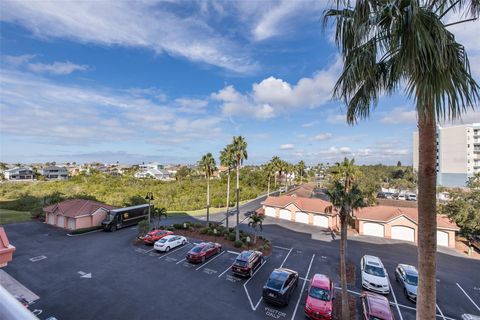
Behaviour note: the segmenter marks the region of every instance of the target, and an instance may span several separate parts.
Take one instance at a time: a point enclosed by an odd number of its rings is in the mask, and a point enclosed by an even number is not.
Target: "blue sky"
[[[252,1],[156,2],[110,1],[93,2],[3,1],[0,5],[0,37],[1,51],[0,98],[1,162],[81,162],[90,161],[132,163],[155,160],[167,163],[194,163],[207,151],[217,155],[235,134],[245,136],[248,142],[249,164],[263,163],[275,155],[292,162],[303,160],[308,164],[337,161],[345,156],[355,157],[358,163],[411,163],[412,134],[416,120],[412,102],[401,96],[383,97],[370,119],[353,126],[345,125],[344,108],[340,103],[331,101],[331,90],[342,67],[342,62],[333,44],[331,30],[322,30],[320,21],[326,1]],[[451,29],[467,48],[475,76],[480,79],[480,39],[474,35],[480,24],[476,22]],[[480,122],[479,111],[464,115],[463,122]]]

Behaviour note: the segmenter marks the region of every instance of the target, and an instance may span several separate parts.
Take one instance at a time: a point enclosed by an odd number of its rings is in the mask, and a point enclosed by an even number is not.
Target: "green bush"
[[[207,234],[210,229],[207,227],[200,229],[200,234]]]
[[[173,231],[176,229],[172,226],[168,226],[164,229],[169,231]]]
[[[235,228],[230,227],[229,229],[228,229],[230,233],[235,231]]]
[[[215,234],[213,229],[209,228],[208,227],[207,234],[212,236],[213,235]]]
[[[194,223],[193,226],[194,228],[198,229],[203,227],[203,225],[202,224],[197,222],[198,223]]]
[[[180,229],[178,230],[183,229],[184,229],[184,228],[183,224],[179,223],[175,223],[177,224],[173,224],[173,228],[176,229]]]
[[[241,241],[238,240],[234,242],[234,247],[238,248],[242,248],[244,245],[245,244]]]
[[[232,233],[229,233],[228,240],[233,241],[235,241],[236,237],[235,233],[234,232],[230,232]]]

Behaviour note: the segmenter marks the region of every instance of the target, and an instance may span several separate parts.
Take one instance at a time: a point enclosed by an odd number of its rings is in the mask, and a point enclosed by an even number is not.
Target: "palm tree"
[[[274,156],[271,160],[270,163],[271,163],[274,170],[275,171],[274,176],[274,187],[276,190],[277,184],[277,177],[276,173],[277,171],[278,173],[281,161],[281,160],[278,156]]]
[[[211,153],[208,153],[203,156],[202,157],[198,164],[204,172],[207,183],[207,204],[206,208],[207,214],[207,225],[209,221],[210,194],[210,179],[216,169],[216,163]]]
[[[237,137],[233,137],[232,148],[233,153],[235,161],[236,171],[236,238],[237,242],[240,239],[239,234],[239,182],[240,168],[244,160],[248,159],[247,148],[247,143],[242,135]]]
[[[329,197],[334,207],[336,207],[339,212],[341,237],[340,242],[340,267],[341,291],[342,319],[350,319],[349,310],[346,265],[347,243],[347,227],[353,211],[354,210],[364,206],[362,194],[357,184],[352,184],[350,188],[347,191],[345,184],[339,180],[335,180],[332,186],[328,189],[326,193]]]
[[[227,184],[226,205],[226,228],[228,229],[229,210],[230,198],[229,200],[230,190],[230,179],[231,169],[235,166],[235,162],[232,145],[228,144],[220,153],[220,161],[221,165],[226,167],[228,168],[227,173]]]
[[[303,176],[305,173],[305,168],[306,168],[305,164],[303,160],[301,160],[297,165],[297,173],[299,174],[300,178],[300,182],[303,183]]]
[[[417,122],[419,131],[418,208],[419,213],[418,238],[419,282],[416,318],[434,320],[436,312],[436,194],[436,129],[437,119],[446,120],[459,118],[467,109],[474,107],[479,99],[480,88],[471,75],[469,63],[464,47],[456,41],[454,35],[446,29],[450,25],[473,20],[478,17],[480,10],[480,2],[476,0],[438,0],[420,1],[416,0],[388,1],[366,0],[356,2],[355,6],[351,5],[349,0],[337,0],[336,7],[326,11],[324,17],[325,25],[331,17],[336,21],[335,39],[344,60],[343,70],[334,88],[334,97],[347,105],[347,123],[352,124],[369,116],[372,105],[376,107],[380,95],[393,95],[398,88],[405,88],[406,95],[414,100],[417,113]],[[474,18],[448,24],[442,20],[451,9]]]
[[[163,215],[166,219],[167,217],[167,209],[163,207],[161,208],[155,208],[153,212],[153,216],[156,222],[157,229],[160,225],[161,218]]]
[[[260,228],[258,229],[263,230],[263,224],[264,216],[262,216],[255,214],[253,214],[249,216],[249,220],[248,225],[250,227],[254,230],[254,239],[253,243],[256,244],[257,238],[257,228]]]
[[[266,164],[264,168],[265,172],[267,175],[267,198],[270,194],[270,179],[272,175],[275,175],[275,168],[272,162],[270,162]]]

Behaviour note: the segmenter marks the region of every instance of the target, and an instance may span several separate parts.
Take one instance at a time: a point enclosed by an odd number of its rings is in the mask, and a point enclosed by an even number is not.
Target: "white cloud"
[[[206,108],[208,104],[208,100],[199,99],[183,98],[177,98],[179,99],[175,99],[175,102],[178,106],[177,111],[190,114],[195,114],[204,113]]]
[[[25,137],[41,143],[63,145],[84,145],[110,141],[137,141],[168,144],[178,141],[207,141],[205,132],[209,132],[208,139],[221,133],[220,124],[222,120],[218,117],[177,114],[175,102],[160,104],[146,96],[130,93],[126,90],[115,90],[110,88],[70,86],[56,83],[41,77],[19,72],[5,70],[0,75],[0,85],[2,89],[1,114],[0,127],[2,134],[11,134],[17,137]]]
[[[54,62],[53,64],[33,63],[29,63],[28,66],[29,69],[34,72],[39,73],[45,72],[58,75],[64,75],[69,74],[75,71],[84,71],[88,70],[88,65],[78,65],[68,61],[66,62]]]
[[[332,138],[333,135],[330,133],[321,133],[317,135],[312,139],[319,141],[322,141],[327,140],[331,138]]]
[[[414,110],[408,110],[407,108],[401,107],[395,107],[391,112],[391,113],[386,116],[385,116],[380,120],[382,123],[391,124],[412,123],[416,123],[416,111]]]
[[[3,1],[1,20],[8,22],[19,24],[31,30],[34,35],[40,38],[58,38],[67,39],[84,43],[92,43],[102,45],[119,45],[127,47],[140,47],[154,50],[157,54],[166,53],[192,61],[205,63],[241,73],[248,73],[257,69],[257,64],[251,61],[248,51],[228,38],[223,36],[205,20],[193,12],[187,16],[179,14],[176,8],[169,11],[170,6],[160,3],[144,1],[108,1],[72,1],[68,2],[48,1]]]
[[[327,117],[326,121],[331,124],[345,124],[347,123],[346,119],[346,115],[338,114],[332,114],[328,116]]]
[[[453,121],[441,121],[440,125],[445,126],[458,125],[465,124],[480,123],[480,106],[474,110],[470,109],[460,117],[460,118]]]
[[[261,119],[271,118],[281,114],[290,112],[294,109],[313,107],[318,107],[330,101],[332,89],[336,81],[337,76],[341,68],[341,60],[337,59],[335,63],[329,66],[329,67],[314,74],[313,78],[301,78],[294,86],[283,80],[271,76],[258,83],[253,83],[251,93],[242,94],[235,89],[232,85],[227,86],[218,92],[213,94],[211,98],[223,102],[222,108],[225,115],[237,115],[252,116]]]
[[[15,56],[11,56],[7,55],[3,56],[3,58],[7,64],[14,67],[18,67],[27,63],[37,55],[29,54],[23,54],[25,55]]]
[[[283,150],[289,150],[294,149],[294,145],[292,144],[282,144],[281,146],[280,144],[280,149]]]
[[[308,128],[313,126],[319,123],[317,122],[319,121],[314,121],[310,122],[302,124],[303,129],[304,128]]]

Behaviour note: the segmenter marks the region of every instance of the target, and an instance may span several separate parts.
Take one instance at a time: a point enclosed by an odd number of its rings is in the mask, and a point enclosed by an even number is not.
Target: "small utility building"
[[[104,220],[109,210],[116,209],[116,207],[102,203],[97,201],[80,199],[73,199],[60,202],[43,208],[45,215],[45,222],[48,224],[71,230],[100,226],[102,221]]]

